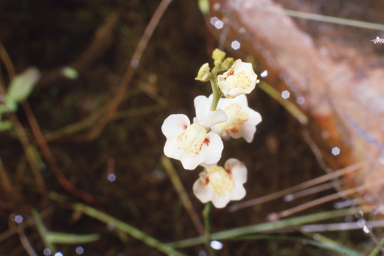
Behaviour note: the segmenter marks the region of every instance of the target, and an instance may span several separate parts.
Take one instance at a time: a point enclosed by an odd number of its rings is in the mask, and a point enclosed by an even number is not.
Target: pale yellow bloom
[[[218,85],[220,89],[226,98],[234,98],[240,95],[244,94],[248,94],[255,88],[257,81],[258,83],[257,76],[253,70],[251,63],[244,63],[238,58],[228,71],[221,75],[217,75]]]
[[[237,200],[241,200],[246,194],[243,184],[247,181],[247,169],[244,164],[236,159],[232,158],[226,161],[224,168],[215,164],[212,165],[202,164],[206,171],[199,174],[199,179],[193,184],[193,191],[196,197],[203,203],[211,201],[216,208],[224,208],[230,201]]]

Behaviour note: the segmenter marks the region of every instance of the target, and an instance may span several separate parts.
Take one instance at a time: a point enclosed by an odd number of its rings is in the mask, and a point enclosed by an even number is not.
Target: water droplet
[[[324,140],[325,139],[329,138],[330,134],[330,132],[326,130],[325,130],[321,132],[321,136]]]
[[[340,149],[338,147],[334,147],[333,149],[332,147],[332,154],[336,156],[340,154]]]
[[[384,165],[384,157],[382,156],[381,155],[378,159],[379,163],[382,165]]]
[[[270,53],[268,51],[264,50],[261,52],[263,58],[267,59],[268,58],[270,57]]]
[[[165,177],[165,173],[163,171],[156,169],[152,171],[152,175],[156,178],[160,180],[164,179]]]
[[[10,214],[10,217],[9,217],[11,221],[15,221],[16,214],[12,213],[14,214]]]
[[[281,94],[282,98],[287,99],[290,97],[290,93],[286,90],[284,90]]]
[[[284,201],[288,202],[293,200],[294,199],[294,195],[293,194],[289,194],[284,197]]]
[[[364,224],[363,231],[368,234],[369,232],[369,230],[367,226],[365,225]]]
[[[21,223],[23,221],[23,217],[21,215],[17,215],[16,217],[15,215],[15,222],[17,223]]]
[[[206,252],[202,250],[202,251],[199,252],[198,256],[207,256],[208,255],[207,252]]]
[[[210,245],[213,249],[218,250],[222,249],[223,245],[222,243],[216,240],[212,240],[214,241],[211,241]]]
[[[112,223],[108,223],[107,228],[107,229],[113,231],[111,230],[115,230],[115,225]]]
[[[363,227],[365,224],[365,220],[364,219],[360,219],[357,221],[357,225],[360,227]]]
[[[213,17],[210,19],[210,23],[213,25],[215,25],[216,22],[220,20],[216,17]]]
[[[240,41],[239,43],[236,39],[235,41],[232,41],[231,46],[234,50],[236,50],[240,49]]]
[[[110,182],[114,182],[116,179],[116,175],[113,173],[108,174],[108,177],[107,177]]]
[[[296,100],[299,105],[303,105],[305,102],[304,98],[300,96],[296,98],[298,99]]]
[[[83,247],[80,246],[76,248],[76,253],[80,255],[84,253],[84,251]]]
[[[214,11],[215,10],[219,10],[221,8],[221,4],[219,3],[215,3],[213,6]]]
[[[134,60],[131,62],[131,66],[134,68],[138,68],[140,63],[139,62],[138,60]]]
[[[270,67],[275,68],[276,67],[275,62],[273,59],[274,58],[269,57],[271,58],[267,58],[267,63]]]
[[[246,33],[246,29],[243,27],[241,27],[238,32],[241,34],[242,34]]]
[[[321,239],[321,235],[317,233],[313,235],[313,239],[317,241],[319,241]]]
[[[259,75],[262,77],[267,77],[268,73],[268,72],[269,71],[265,70]]]
[[[224,28],[223,27],[224,23],[220,20],[216,21],[214,26],[218,29]]]
[[[59,252],[58,252],[53,255],[55,256],[63,256],[63,253]]]
[[[51,250],[49,248],[45,248],[43,252],[43,254],[47,256],[51,255]]]

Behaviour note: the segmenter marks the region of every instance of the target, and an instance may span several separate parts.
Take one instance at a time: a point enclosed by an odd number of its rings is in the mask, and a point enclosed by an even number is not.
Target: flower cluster
[[[200,173],[199,178],[194,184],[193,191],[197,198],[204,203],[211,201],[216,208],[223,208],[232,200],[240,200],[245,196],[246,192],[243,186],[247,179],[247,169],[243,163],[236,159],[231,158],[226,161],[223,167],[217,165],[221,157],[224,146],[221,137],[229,136],[235,139],[243,137],[248,143],[252,142],[256,129],[256,125],[262,121],[259,113],[249,108],[245,94],[250,93],[255,87],[258,81],[250,63],[245,63],[240,60],[234,62],[232,58],[224,59],[225,53],[217,49],[213,52],[214,66],[211,72],[208,62],[200,68],[196,79],[204,82],[210,81],[213,93],[210,97],[200,96],[195,98],[194,103],[196,116],[191,124],[190,119],[182,114],[173,114],[166,118],[161,129],[167,139],[164,149],[164,154],[169,157],[180,160],[184,168],[188,170],[193,170],[199,165],[204,167],[204,171]],[[218,75],[220,71],[226,71],[222,74]]]

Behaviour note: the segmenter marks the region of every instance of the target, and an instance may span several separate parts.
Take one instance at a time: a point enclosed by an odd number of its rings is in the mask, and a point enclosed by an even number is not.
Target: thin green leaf
[[[13,123],[9,120],[5,121],[0,121],[0,131],[7,131],[12,129],[13,127]]]
[[[62,70],[63,75],[67,78],[72,79],[76,79],[78,77],[78,73],[77,70],[71,67],[64,67]]]
[[[31,67],[33,68],[29,68],[22,73],[18,75],[13,79],[12,80],[9,86],[6,96],[7,96],[12,99],[16,102],[20,102],[27,98],[30,94],[31,93],[34,86],[39,79],[40,77],[40,73],[37,68]]]
[[[215,233],[211,234],[211,240],[217,240],[233,238],[239,236],[253,234],[267,231],[271,231],[287,227],[297,226],[300,225],[334,218],[349,215],[353,215],[359,212],[359,210],[364,212],[368,210],[372,211],[371,207],[367,208],[360,207],[360,208],[349,209],[345,209],[323,212],[316,213],[292,218],[281,220],[274,222],[267,222],[259,224],[247,226],[242,227]],[[182,248],[205,243],[205,237],[201,236],[170,243],[167,244],[174,248]]]
[[[0,114],[6,112],[16,112],[17,108],[17,103],[12,99],[7,96],[4,96],[2,99],[2,103],[0,103]]]
[[[150,246],[168,255],[179,256],[183,256],[183,254],[177,251],[173,248],[163,243],[144,233],[140,230],[135,228],[124,222],[104,213],[97,210],[93,208],[79,203],[72,204],[74,210],[81,212],[91,217],[110,225],[114,226],[118,229],[132,236]]]
[[[369,256],[376,256],[380,251],[380,250],[384,245],[384,238],[382,238],[382,239],[379,243],[368,255]]]
[[[88,243],[96,241],[100,239],[100,234],[80,234],[82,235],[77,234],[73,234],[54,232],[48,232],[47,234],[47,238],[50,243],[57,244],[73,244]]]
[[[288,241],[299,242],[304,244],[308,244],[321,248],[336,252],[337,253],[344,256],[346,255],[351,256],[362,256],[362,254],[356,251],[346,247],[334,242],[328,243],[303,238],[287,236],[271,235],[252,235],[250,236],[246,236],[238,237],[234,239],[227,239],[230,240],[279,240]]]

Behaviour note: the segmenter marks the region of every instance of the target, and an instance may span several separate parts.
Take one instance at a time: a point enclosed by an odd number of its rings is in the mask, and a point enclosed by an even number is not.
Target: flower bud
[[[198,72],[198,74],[196,78],[194,79],[197,80],[204,82],[209,81],[210,70],[209,65],[210,64],[206,63],[202,65]]]
[[[216,64],[216,61],[221,62],[225,57],[226,53],[216,48],[213,52],[212,55],[213,61],[214,59]]]
[[[227,57],[229,58],[227,58],[223,61],[222,66],[225,70],[227,70],[232,66],[234,62],[233,58]]]

